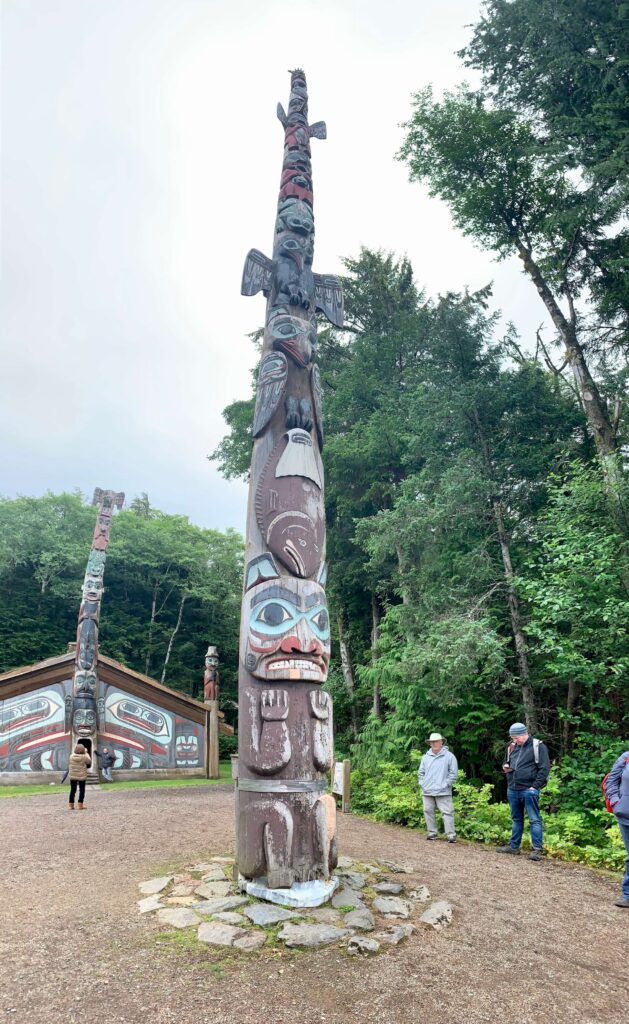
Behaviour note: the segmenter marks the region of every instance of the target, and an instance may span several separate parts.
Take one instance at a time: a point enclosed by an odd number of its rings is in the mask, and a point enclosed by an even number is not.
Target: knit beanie
[[[528,727],[523,723],[519,722],[515,722],[510,726],[509,731],[509,735],[513,737],[523,735],[528,733]]]

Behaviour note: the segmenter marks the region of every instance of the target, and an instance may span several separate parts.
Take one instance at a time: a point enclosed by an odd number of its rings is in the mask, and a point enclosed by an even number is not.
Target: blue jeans
[[[542,822],[539,810],[539,790],[524,790],[520,791],[508,788],[507,793],[512,819],[512,832],[509,846],[519,850],[524,829],[524,810],[526,810],[530,825],[531,839],[533,848],[542,850],[543,846],[543,833]]]
[[[627,854],[625,875],[622,884],[622,891],[624,898],[629,900],[629,825],[618,821],[620,831]]]

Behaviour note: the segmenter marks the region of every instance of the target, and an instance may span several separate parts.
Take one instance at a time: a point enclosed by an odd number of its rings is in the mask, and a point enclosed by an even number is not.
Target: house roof
[[[131,695],[149,700],[174,713],[203,724],[208,710],[206,705],[147,676],[137,672],[99,652],[98,661],[98,676],[103,682],[119,686]],[[0,675],[0,700],[9,698],[56,683],[71,679],[74,673],[75,653],[71,650],[57,657],[46,659],[35,664],[15,669]],[[221,732],[228,727],[221,725]]]

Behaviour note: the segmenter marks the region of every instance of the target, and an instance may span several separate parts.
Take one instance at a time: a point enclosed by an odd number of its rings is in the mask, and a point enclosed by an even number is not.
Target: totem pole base
[[[333,877],[328,880],[317,880],[301,883],[296,882],[289,888],[268,888],[263,884],[263,880],[250,881],[239,875],[239,887],[249,895],[272,903],[293,908],[312,908],[319,907],[330,899],[340,883],[337,877]]]

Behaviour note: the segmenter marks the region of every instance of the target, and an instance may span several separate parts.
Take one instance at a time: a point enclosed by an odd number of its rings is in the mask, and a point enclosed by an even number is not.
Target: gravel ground
[[[21,1024],[97,1024],[168,1024],[406,1024],[422,1018],[460,1024],[514,1020],[519,1024],[618,1024],[627,1020],[629,981],[629,915],[612,905],[620,887],[609,879],[577,866],[497,856],[493,850],[470,844],[426,843],[421,835],[400,827],[376,824],[349,815],[339,816],[340,851],[363,862],[384,859],[414,865],[414,875],[398,877],[407,885],[426,883],[434,897],[449,899],[455,911],[454,926],[444,933],[420,931],[403,945],[369,960],[349,959],[332,946],[316,952],[281,952],[250,956],[194,949],[181,933],[174,944],[160,936],[160,925],[137,914],[138,883],[176,867],[234,851],[232,787],[211,788],[116,792],[115,787],[88,791],[86,812],[69,814],[61,795],[0,800],[0,830],[4,860],[0,883],[0,1019]]]

